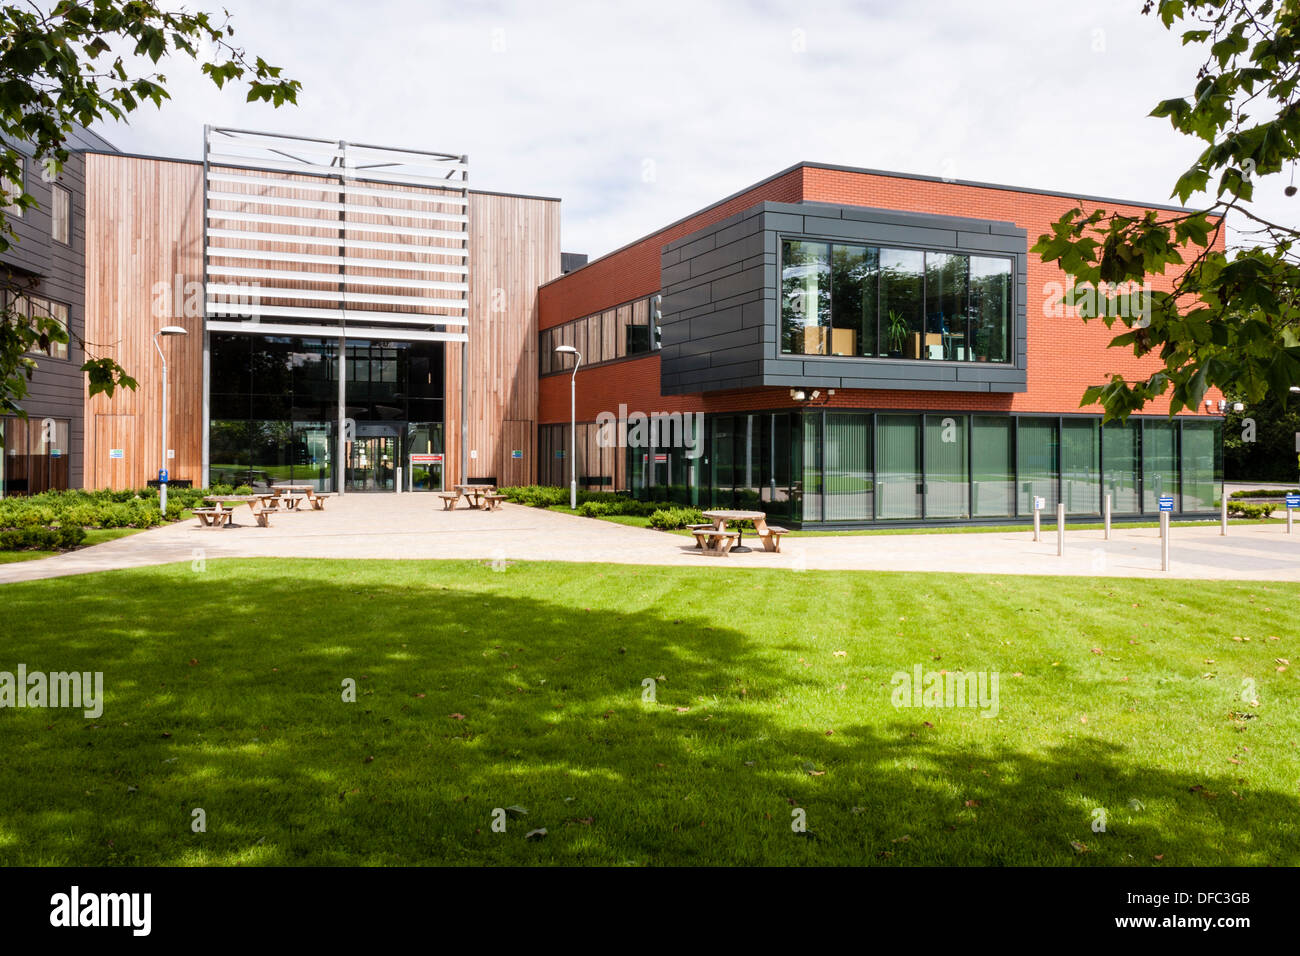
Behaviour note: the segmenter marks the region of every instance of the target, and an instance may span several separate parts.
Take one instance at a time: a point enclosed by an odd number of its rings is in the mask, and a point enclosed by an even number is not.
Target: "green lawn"
[[[1295,585],[584,565],[271,560],[216,561],[1,586],[0,670],[103,670],[107,702],[97,721],[71,710],[0,709],[0,864],[907,864],[1258,865],[1300,861],[1300,695],[1293,666],[1300,592]],[[998,672],[998,716],[975,709],[894,708],[890,676],[923,668]],[[491,830],[493,808],[525,807],[502,834]],[[810,838],[791,832],[793,810],[805,810]],[[206,811],[207,833],[190,832],[192,809]],[[340,700],[346,677],[358,682],[357,703]],[[657,702],[642,702],[644,678],[657,680]],[[1105,833],[1092,831],[1098,808],[1107,814]]]

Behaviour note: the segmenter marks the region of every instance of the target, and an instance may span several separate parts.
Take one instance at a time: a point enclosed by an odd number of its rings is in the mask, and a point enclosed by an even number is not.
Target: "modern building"
[[[542,483],[563,485],[568,477],[569,381],[575,359],[554,349],[569,344],[583,356],[577,376],[577,475],[581,487],[626,489],[644,497],[707,505],[757,508],[799,526],[856,526],[880,523],[999,521],[1031,515],[1035,497],[1052,513],[1061,501],[1071,515],[1097,515],[1108,493],[1116,516],[1152,514],[1164,494],[1184,513],[1209,512],[1221,491],[1222,395],[1213,391],[1198,410],[1170,418],[1166,401],[1123,424],[1102,426],[1099,408],[1079,408],[1082,393],[1114,372],[1136,375],[1152,363],[1107,348],[1114,331],[1058,306],[1067,278],[1028,249],[1064,212],[1081,203],[1127,214],[1170,207],[802,162],[544,285],[539,292],[541,341],[539,441]],[[629,426],[649,418],[649,427],[607,427],[611,415]]]
[[[1023,519],[1037,497],[1077,515],[1098,514],[1108,493],[1117,517],[1150,514],[1167,493],[1184,514],[1209,511],[1221,490],[1222,410],[1217,392],[1198,410],[1169,418],[1167,406],[1103,428],[1098,408],[1079,408],[1081,393],[1110,372],[1137,373],[1149,364],[1106,347],[1113,332],[1057,306],[1066,277],[1028,251],[1049,224],[1080,201],[1127,213],[1170,207],[806,163],[798,164],[596,260],[560,251],[558,199],[471,190],[462,155],[207,128],[203,162],[127,155],[92,142],[79,154],[85,190],[72,198],[73,233],[83,237],[84,333],[140,380],[140,388],[66,410],[70,468],[42,484],[5,483],[6,494],[48,486],[139,487],[166,462],[171,476],[199,484],[298,481],[337,491],[422,492],[477,478],[504,484],[568,484],[572,464],[581,486],[699,505],[754,506],[802,527]],[[160,347],[170,370],[169,449],[161,449]],[[576,457],[570,454],[570,380],[576,384]],[[180,325],[190,334],[154,339],[163,325]],[[69,322],[81,322],[79,298],[69,295]]]
[[[69,136],[70,159],[56,175],[34,162],[30,150],[20,144],[16,147],[22,155],[22,187],[38,202],[34,208],[6,210],[16,240],[0,257],[0,275],[3,279],[5,307],[15,313],[54,317],[71,332],[69,343],[51,343],[49,350],[32,356],[39,364],[23,404],[26,417],[0,415],[0,493],[17,494],[37,493],[50,488],[80,487],[83,482],[83,437],[84,375],[79,369],[85,360],[82,349],[85,315],[85,156],[87,150],[112,151],[112,145],[93,133],[78,128]]]

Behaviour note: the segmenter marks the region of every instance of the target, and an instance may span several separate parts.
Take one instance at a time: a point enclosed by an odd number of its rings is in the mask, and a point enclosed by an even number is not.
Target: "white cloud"
[[[298,108],[244,103],[242,91],[218,91],[185,61],[165,64],[173,99],[162,111],[141,110],[128,126],[101,130],[127,151],[198,158],[205,123],[469,153],[474,187],[563,197],[563,248],[597,256],[802,159],[1162,202],[1199,147],[1147,113],[1159,99],[1190,92],[1199,58],[1129,0],[1101,0],[1085,6],[1062,0],[1001,0],[997,3],[717,3],[662,0],[653,4],[481,2],[226,0],[239,43],[304,82]],[[1296,200],[1283,199],[1281,181],[1261,187],[1260,212],[1296,222]]]

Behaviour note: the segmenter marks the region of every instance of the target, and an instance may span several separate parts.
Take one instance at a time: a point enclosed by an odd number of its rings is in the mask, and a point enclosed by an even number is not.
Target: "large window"
[[[921,499],[920,418],[914,415],[878,415],[877,420],[877,482],[876,487],[877,517],[883,519],[915,519],[921,517]]]
[[[0,495],[38,494],[48,490],[65,490],[69,487],[70,423],[67,419],[39,418],[33,416],[28,419],[13,417],[0,418],[0,450],[2,457],[0,464]]]
[[[1021,514],[1032,515],[1034,496],[1045,498],[1045,512],[1054,514],[1057,503],[1059,452],[1056,419],[1020,418],[1018,424],[1017,446],[1018,450],[1018,472],[1020,491],[1018,507]]]
[[[1113,422],[1102,426],[1103,493],[1111,496],[1112,514],[1137,514],[1141,512],[1140,483],[1140,450],[1141,426],[1136,420],[1128,423]]]
[[[915,360],[1011,362],[1012,259],[788,239],[782,241],[781,283],[782,351],[788,354],[898,358]]]
[[[827,414],[825,450],[825,520],[871,520],[874,514],[872,440],[871,418],[869,414],[856,413],[844,414]]]
[[[1068,514],[1100,514],[1100,442],[1099,423],[1094,419],[1063,419],[1061,426],[1061,480],[1062,496]]]
[[[1183,498],[1182,511],[1209,511],[1215,508],[1222,490],[1222,423],[1211,421],[1187,421],[1183,423],[1181,439],[1181,465]]]
[[[1015,489],[1016,469],[1014,429],[1014,420],[1007,417],[973,416],[971,426],[971,440],[973,516],[977,518],[1011,516],[1015,514]]]
[[[926,416],[925,433],[925,517],[930,518],[964,518],[970,516],[967,429],[966,417],[960,415]]]
[[[1175,496],[1175,508],[1179,508],[1177,498],[1179,487],[1177,468],[1176,428],[1175,423],[1167,420],[1144,420],[1142,425],[1143,433],[1143,511],[1158,514],[1160,497],[1166,495]]]

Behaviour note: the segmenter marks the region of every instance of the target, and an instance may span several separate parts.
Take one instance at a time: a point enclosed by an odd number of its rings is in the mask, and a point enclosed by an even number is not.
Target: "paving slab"
[[[1160,571],[1160,542],[1157,529],[1115,527],[1108,542],[1100,530],[1067,531],[1065,555],[1056,554],[1055,528],[1045,529],[1038,544],[1029,532],[949,533],[785,537],[781,553],[764,552],[755,540],[752,553],[712,557],[701,554],[689,537],[510,504],[490,513],[463,507],[446,512],[438,499],[416,494],[380,495],[351,494],[332,498],[325,510],[273,514],[270,528],[257,527],[243,508],[235,510],[236,528],[203,528],[193,519],[49,558],[0,565],[0,583],[173,563],[230,558],[457,559],[589,562],[639,565],[887,571],[1300,581],[1300,530],[1289,536],[1281,524],[1233,525],[1223,538],[1217,526],[1173,527],[1170,572]]]

